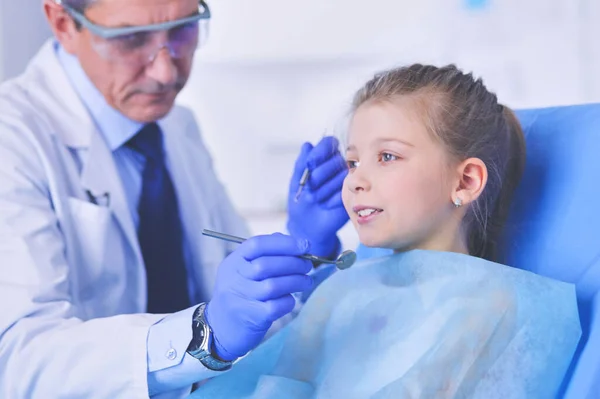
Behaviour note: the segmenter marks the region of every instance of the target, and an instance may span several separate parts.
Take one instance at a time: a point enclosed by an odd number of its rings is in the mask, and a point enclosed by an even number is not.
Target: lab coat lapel
[[[142,258],[136,231],[133,221],[131,217],[121,180],[119,175],[111,152],[101,135],[98,133],[92,135],[88,151],[87,160],[82,172],[81,179],[81,184],[91,200],[102,206],[106,206],[110,208],[119,224],[136,257],[138,264],[143,264]]]
[[[121,181],[111,152],[88,112],[71,85],[56,56],[53,42],[51,38],[31,63],[30,74],[34,75],[44,90],[39,90],[36,94],[40,102],[38,106],[48,108],[46,114],[50,116],[48,123],[59,141],[71,149],[78,151],[87,151],[87,159],[80,176],[81,189],[77,195],[82,195],[84,200],[92,200],[99,205],[109,207],[113,213],[126,239],[129,243],[138,265],[143,268],[143,261],[134,224],[129,211]]]

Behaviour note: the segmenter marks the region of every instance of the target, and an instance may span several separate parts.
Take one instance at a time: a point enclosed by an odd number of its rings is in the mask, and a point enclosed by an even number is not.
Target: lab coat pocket
[[[80,293],[84,298],[93,295],[93,290],[89,289],[95,286],[102,278],[102,274],[107,271],[102,267],[106,263],[107,249],[107,238],[112,220],[112,214],[110,209],[105,207],[99,206],[70,196],[69,201],[69,206],[74,227],[74,238],[80,251],[78,264],[75,270],[78,282],[77,286],[80,287]]]

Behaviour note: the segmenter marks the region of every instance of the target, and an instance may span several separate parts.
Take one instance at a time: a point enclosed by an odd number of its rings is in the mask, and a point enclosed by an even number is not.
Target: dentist
[[[193,384],[235,367],[235,361],[259,344],[269,330],[296,306],[292,292],[310,292],[314,284],[309,272],[313,265],[296,256],[308,252],[333,258],[341,251],[337,231],[349,220],[341,202],[340,190],[346,171],[334,138],[325,138],[314,148],[308,143],[302,148],[290,184],[288,235],[276,234],[252,238],[238,247],[200,235],[203,227],[242,236],[249,234],[214,173],[212,162],[191,111],[173,104],[190,73],[195,50],[206,37],[205,28],[211,16],[208,4],[197,0],[44,0],[43,7],[55,37],[44,45],[21,76],[0,85],[0,335],[0,398],[115,398],[180,397],[188,394]],[[298,203],[293,199],[305,167],[312,174]]]

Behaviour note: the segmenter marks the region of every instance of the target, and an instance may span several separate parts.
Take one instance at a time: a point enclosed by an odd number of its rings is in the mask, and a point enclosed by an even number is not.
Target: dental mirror
[[[298,257],[322,264],[335,264],[339,270],[344,270],[349,268],[356,262],[357,256],[355,252],[351,250],[345,250],[334,260],[332,260],[310,254],[301,255]],[[242,243],[247,239],[205,229],[203,229],[201,234],[215,238],[237,243]]]

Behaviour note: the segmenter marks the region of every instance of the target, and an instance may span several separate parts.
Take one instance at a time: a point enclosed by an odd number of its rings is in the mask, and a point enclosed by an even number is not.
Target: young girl
[[[548,398],[556,394],[580,336],[574,287],[496,263],[496,243],[524,166],[525,146],[521,128],[513,113],[496,99],[481,82],[453,67],[413,66],[387,71],[374,77],[355,96],[348,139],[347,158],[349,170],[342,193],[344,203],[363,245],[393,249],[396,254],[360,263],[345,271],[336,273],[315,290],[297,319],[237,364],[232,371],[207,383],[193,394],[197,398]]]

